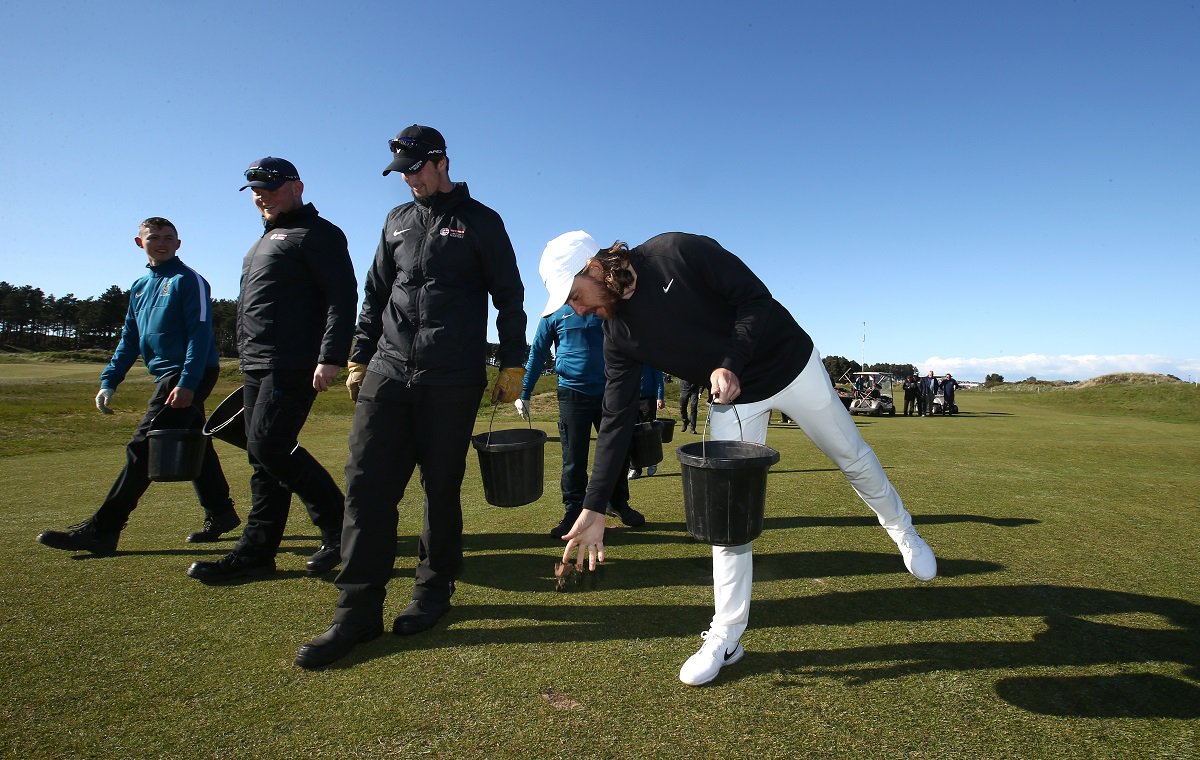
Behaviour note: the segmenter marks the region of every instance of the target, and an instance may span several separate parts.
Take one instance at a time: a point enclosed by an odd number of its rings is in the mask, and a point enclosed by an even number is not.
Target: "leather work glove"
[[[525,372],[523,367],[508,367],[500,370],[496,383],[492,390],[491,397],[492,403],[514,401],[520,396]]]
[[[348,364],[348,374],[346,382],[346,386],[353,401],[357,401],[358,395],[364,380],[367,369],[367,365],[351,361]]]
[[[516,410],[523,420],[529,421],[529,402],[523,399],[518,398],[514,403]]]
[[[115,391],[115,389],[101,388],[95,398],[95,403],[98,410],[103,414],[113,414],[113,410],[110,407],[110,403]]]

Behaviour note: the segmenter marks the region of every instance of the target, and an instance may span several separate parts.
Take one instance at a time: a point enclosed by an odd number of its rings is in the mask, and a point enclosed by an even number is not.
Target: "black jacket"
[[[264,234],[247,252],[243,262],[237,316],[238,345],[241,370],[312,369],[319,363],[345,366],[353,331],[353,317],[357,300],[357,286],[345,236],[339,228],[321,217],[311,202],[264,225]]]
[[[616,479],[624,476],[624,458],[631,442],[643,363],[649,364],[689,382],[705,387],[715,369],[726,368],[738,376],[742,392],[735,404],[765,400],[788,386],[804,369],[813,353],[814,343],[786,309],[773,298],[767,286],[738,258],[709,237],[680,233],[664,233],[630,250],[630,261],[637,275],[636,289],[630,299],[618,301],[614,316],[605,322],[605,361],[607,382],[592,474],[584,501],[585,508],[603,512]]]
[[[523,308],[524,291],[512,246],[499,214],[470,197],[466,183],[457,183],[450,192],[397,206],[388,214],[366,283],[351,360],[368,364],[370,371],[412,384],[445,385],[484,385],[486,381],[488,294],[497,312],[500,367],[518,367],[524,364],[526,317]]]

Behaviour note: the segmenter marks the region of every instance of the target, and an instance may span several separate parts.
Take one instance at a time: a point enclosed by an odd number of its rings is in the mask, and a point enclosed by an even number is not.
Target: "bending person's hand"
[[[718,368],[710,374],[710,396],[713,402],[719,404],[732,404],[741,394],[739,377],[728,369]]]
[[[603,563],[606,557],[603,539],[605,527],[604,513],[584,509],[569,532],[562,537],[567,542],[562,559],[563,564],[570,564],[572,551],[578,552],[575,563],[578,570],[583,570],[586,558],[588,571],[594,571],[599,563]]]
[[[98,411],[104,414],[114,414],[110,406],[111,400],[115,392],[115,389],[101,388],[95,398],[95,403]]]
[[[529,402],[523,399],[518,398],[514,403],[515,408],[522,419],[529,422]]]

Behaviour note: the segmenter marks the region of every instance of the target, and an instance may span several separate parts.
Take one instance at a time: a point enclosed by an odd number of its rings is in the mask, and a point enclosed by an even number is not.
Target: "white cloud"
[[[1127,372],[1170,374],[1185,380],[1200,381],[1200,359],[1178,359],[1154,354],[1144,355],[1129,354],[1111,355],[1057,355],[1027,354],[1019,356],[1005,356],[976,358],[931,356],[918,366],[922,373],[932,370],[938,375],[949,372],[961,379],[982,380],[989,374],[998,373],[1010,382],[1032,377],[1048,380],[1083,380],[1105,374]]]

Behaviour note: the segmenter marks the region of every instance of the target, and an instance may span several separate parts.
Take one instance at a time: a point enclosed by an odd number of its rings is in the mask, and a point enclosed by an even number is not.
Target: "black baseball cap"
[[[405,173],[414,173],[420,170],[426,161],[446,156],[446,143],[441,133],[431,127],[414,124],[404,129],[394,138],[389,141],[389,147],[395,159],[382,171],[384,176],[393,171]]]
[[[268,156],[251,163],[244,173],[247,183],[238,190],[243,190],[249,187],[264,189],[274,191],[288,181],[300,179],[298,172],[293,164],[285,159]]]

